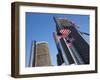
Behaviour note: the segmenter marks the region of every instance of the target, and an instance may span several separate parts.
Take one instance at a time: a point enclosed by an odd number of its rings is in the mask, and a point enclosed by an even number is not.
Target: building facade
[[[32,42],[31,52],[29,64],[29,67],[33,67],[42,66],[51,66],[52,65],[51,62],[50,54],[48,44],[47,42],[39,42],[33,41],[35,42]]]
[[[58,65],[60,65],[64,63],[66,64],[64,65],[77,64],[88,64],[90,63],[89,58],[89,44],[85,39],[83,36],[77,29],[78,26],[74,24],[72,23],[74,22],[72,22],[67,19],[65,19],[54,17],[54,20],[56,24],[56,31],[53,33],[54,39],[55,40],[58,51],[57,57],[57,61]],[[64,36],[62,36],[57,33],[61,33],[62,29],[64,34],[65,32],[65,30],[70,31],[69,35],[66,31],[67,35],[63,37]]]

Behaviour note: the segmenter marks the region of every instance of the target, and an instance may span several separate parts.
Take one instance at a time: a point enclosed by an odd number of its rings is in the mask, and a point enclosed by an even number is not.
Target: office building
[[[64,63],[65,63],[65,65],[75,64],[79,65],[84,64],[88,64],[90,63],[89,58],[89,44],[81,33],[77,29],[78,26],[76,25],[71,21],[70,21],[67,19],[54,17],[54,20],[56,24],[56,31],[53,33],[54,39],[55,40],[58,51],[57,57],[57,61],[58,65],[60,65]],[[62,58],[62,62],[61,60]]]

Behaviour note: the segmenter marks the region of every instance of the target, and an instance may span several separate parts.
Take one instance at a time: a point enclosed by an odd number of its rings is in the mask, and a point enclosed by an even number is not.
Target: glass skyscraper
[[[54,39],[55,40],[58,51],[57,58],[57,64],[59,65],[66,64],[64,65],[77,64],[77,65],[84,64],[88,64],[90,63],[89,58],[89,43],[88,43],[80,32],[80,31],[77,30],[77,28],[78,26],[73,23],[74,22],[67,20],[69,19],[57,18],[59,17],[54,17],[54,20],[56,24],[56,31],[53,33]],[[63,29],[70,30],[70,34],[69,32],[68,36],[59,38],[59,37],[58,33]],[[69,45],[70,43],[70,47]]]

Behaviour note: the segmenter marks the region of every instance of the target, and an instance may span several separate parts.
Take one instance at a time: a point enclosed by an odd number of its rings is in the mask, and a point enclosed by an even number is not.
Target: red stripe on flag
[[[62,29],[58,32],[62,34],[56,36],[58,36],[58,39],[65,38],[72,32],[68,29]]]
[[[68,36],[69,35],[71,31],[67,29],[62,29],[61,28],[60,33],[62,33],[62,37],[64,38]]]

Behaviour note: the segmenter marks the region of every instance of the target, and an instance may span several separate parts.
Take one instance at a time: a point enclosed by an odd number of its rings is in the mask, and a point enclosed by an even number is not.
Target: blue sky
[[[55,65],[57,64],[56,59],[57,50],[54,39],[53,38],[53,33],[56,29],[56,25],[53,19],[54,16],[56,16],[60,18],[65,18],[70,20],[73,21],[80,26],[79,30],[85,32],[89,33],[89,16],[87,15],[81,15],[65,14],[58,14],[44,13],[40,13],[26,12],[26,65],[30,64],[29,63],[30,52],[31,46],[31,42],[34,40],[39,41],[37,42],[42,41],[47,41],[49,43],[49,47],[51,58],[52,64]]]

